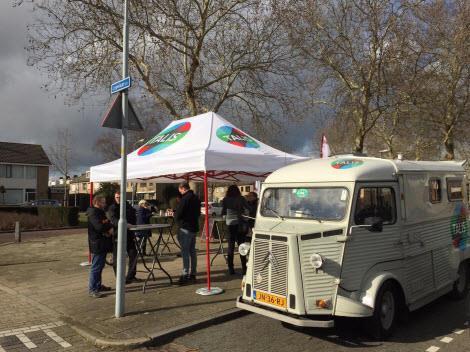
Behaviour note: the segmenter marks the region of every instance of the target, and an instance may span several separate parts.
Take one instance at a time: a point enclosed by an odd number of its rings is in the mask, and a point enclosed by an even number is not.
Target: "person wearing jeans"
[[[183,270],[179,280],[179,284],[184,284],[194,282],[196,281],[196,270],[197,260],[195,244],[196,242],[195,238],[196,234],[199,230],[200,204],[200,200],[199,199],[190,188],[188,182],[184,182],[179,185],[179,191],[182,196],[176,208],[174,217],[179,227],[178,234],[178,238],[181,248],[181,253],[183,261]]]
[[[177,237],[181,247],[182,257],[183,261],[183,265],[182,276],[184,277],[183,282],[187,279],[190,281],[194,281],[195,279],[197,264],[197,258],[195,246],[196,240],[196,233],[182,228],[180,228]]]
[[[93,207],[91,207],[87,210],[88,222],[88,235],[89,245],[92,256],[92,262],[89,277],[89,295],[92,297],[97,298],[101,297],[101,291],[110,291],[110,288],[102,285],[101,275],[105,264],[106,253],[112,251],[112,242],[113,226],[107,218],[104,209],[106,205],[106,201],[104,197],[100,196],[96,196],[93,200]]]

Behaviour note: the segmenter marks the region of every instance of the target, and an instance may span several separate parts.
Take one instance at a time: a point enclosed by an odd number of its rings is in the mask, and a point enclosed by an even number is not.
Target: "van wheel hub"
[[[390,328],[393,322],[395,314],[395,301],[393,293],[389,291],[385,291],[383,295],[380,310],[380,320],[381,318],[382,327],[386,330]]]

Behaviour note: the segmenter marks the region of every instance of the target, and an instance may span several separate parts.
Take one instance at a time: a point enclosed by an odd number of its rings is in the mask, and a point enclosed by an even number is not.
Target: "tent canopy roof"
[[[200,115],[171,122],[166,128],[148,141],[141,147],[128,155],[127,163],[127,177],[129,181],[151,180],[153,182],[178,182],[184,180],[202,181],[204,173],[207,170],[209,182],[251,182],[255,180],[263,179],[271,172],[291,163],[307,159],[280,151],[257,140],[236,127],[216,113],[209,112]],[[111,182],[120,180],[120,172],[121,158],[108,163],[92,167],[90,177],[91,182]]]

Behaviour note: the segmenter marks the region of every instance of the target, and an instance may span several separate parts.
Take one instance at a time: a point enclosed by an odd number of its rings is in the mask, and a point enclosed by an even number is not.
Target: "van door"
[[[402,264],[403,250],[400,234],[401,220],[399,202],[399,193],[398,182],[382,182],[380,183],[357,183],[354,194],[354,200],[352,206],[350,224],[350,237],[346,244],[343,259],[341,278],[341,287],[349,291],[361,290],[361,283],[367,273],[380,263],[391,268],[396,267],[400,268]],[[377,228],[372,228],[373,224]]]

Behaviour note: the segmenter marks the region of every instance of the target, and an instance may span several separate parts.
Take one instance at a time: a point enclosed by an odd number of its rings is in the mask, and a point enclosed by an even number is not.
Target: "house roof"
[[[0,142],[0,163],[28,164],[39,165],[52,165],[49,159],[41,145],[33,144],[16,143],[4,142]]]

